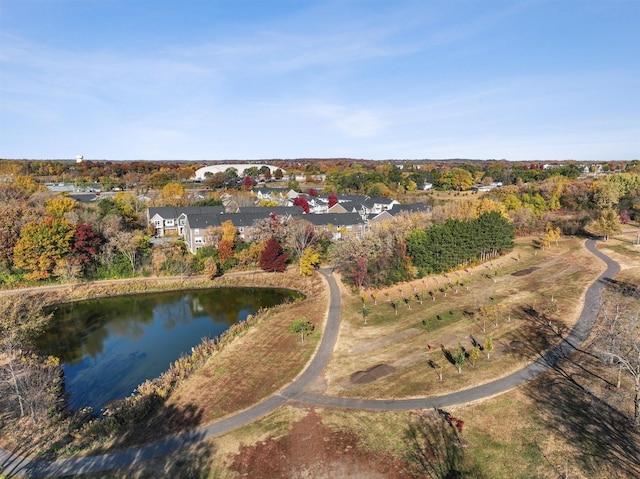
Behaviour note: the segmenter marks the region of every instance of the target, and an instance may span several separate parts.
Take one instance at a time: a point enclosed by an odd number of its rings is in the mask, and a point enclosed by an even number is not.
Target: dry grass
[[[572,327],[580,313],[584,293],[589,285],[601,272],[605,266],[582,247],[583,240],[565,237],[558,245],[544,251],[532,249],[530,239],[521,240],[515,251],[486,265],[481,265],[468,272],[415,281],[377,292],[376,306],[369,292],[365,294],[368,315],[364,324],[361,299],[347,291],[343,300],[343,320],[338,344],[326,372],[327,394],[359,397],[394,397],[431,396],[474,386],[507,374],[520,368],[530,359],[520,354],[512,354],[511,341],[516,340],[541,346],[541,337],[546,348],[560,341],[559,331],[566,332]],[[472,347],[470,336],[482,345],[489,334],[493,338],[495,347],[490,360],[480,359],[474,368],[467,362],[461,374],[457,374],[457,368],[446,359],[441,348],[452,350],[460,344],[468,350]],[[353,385],[348,378],[355,371],[367,369],[378,364],[388,364],[397,368],[395,373],[372,383],[361,385]],[[483,321],[478,312],[481,305],[504,305],[495,325],[495,314]],[[541,312],[558,308],[549,314],[552,318],[552,328],[530,316],[528,308]],[[421,303],[413,298],[409,308],[401,300],[424,291],[435,291],[435,302],[429,296]],[[436,371],[428,365],[430,360],[443,368],[444,381],[439,381]],[[449,278],[454,283],[464,282],[464,287],[449,286],[446,296],[437,290],[448,284]],[[522,276],[512,274],[532,267],[540,268]],[[397,316],[387,297],[392,301],[400,301]]]

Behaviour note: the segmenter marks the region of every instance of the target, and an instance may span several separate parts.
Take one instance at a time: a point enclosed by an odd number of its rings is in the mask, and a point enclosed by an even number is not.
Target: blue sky
[[[628,160],[640,158],[640,0],[437,0],[209,0],[0,0],[0,158],[72,158],[79,154],[92,159],[125,160],[202,160],[345,157],[371,159],[425,159],[460,158],[526,160]]]

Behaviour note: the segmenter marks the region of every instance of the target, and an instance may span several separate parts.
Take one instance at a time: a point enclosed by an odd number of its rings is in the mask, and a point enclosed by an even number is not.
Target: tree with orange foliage
[[[237,231],[231,220],[227,220],[221,224],[222,233],[222,237],[218,245],[218,256],[220,263],[224,265],[228,261],[234,259],[235,254],[234,249],[236,241]]]
[[[42,220],[29,222],[22,228],[19,239],[14,248],[14,267],[26,271],[25,278],[29,280],[37,280],[50,278],[57,261],[68,254],[71,250],[74,227],[70,222],[63,218],[46,217]]]

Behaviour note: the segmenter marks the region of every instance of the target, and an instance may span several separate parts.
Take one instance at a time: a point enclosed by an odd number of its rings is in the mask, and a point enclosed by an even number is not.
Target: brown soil
[[[243,445],[233,458],[229,468],[244,478],[297,479],[341,478],[364,479],[405,479],[413,477],[406,472],[406,465],[403,461],[388,455],[370,452],[361,447],[358,436],[350,432],[332,430],[323,424],[321,415],[312,409],[304,418],[294,423],[289,434],[279,438],[270,438],[253,445]]]
[[[378,364],[366,370],[354,372],[350,377],[350,382],[354,384],[364,384],[369,383],[395,372],[395,368],[387,364]]]

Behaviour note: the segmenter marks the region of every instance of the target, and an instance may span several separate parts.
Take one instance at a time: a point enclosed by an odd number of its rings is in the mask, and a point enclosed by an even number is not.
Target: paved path
[[[543,372],[577,348],[588,336],[597,317],[601,292],[604,285],[603,278],[613,278],[619,270],[618,264],[597,250],[594,240],[586,240],[587,249],[606,263],[607,269],[587,290],[583,310],[574,328],[560,344],[526,367],[508,376],[480,386],[437,397],[395,400],[373,400],[333,397],[309,392],[305,389],[320,375],[326,366],[334,349],[339,330],[341,305],[340,292],[336,281],[328,270],[321,270],[330,287],[330,307],[323,337],[313,358],[307,368],[290,384],[274,395],[250,408],[210,424],[182,434],[166,438],[139,448],[120,451],[109,454],[51,461],[28,459],[20,456],[18,451],[12,452],[0,449],[0,472],[10,476],[35,477],[52,477],[104,471],[127,466],[165,455],[208,438],[220,435],[255,421],[274,411],[290,400],[294,400],[313,405],[354,409],[385,410],[413,410],[448,406],[465,403],[499,394],[521,385]]]

